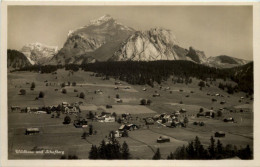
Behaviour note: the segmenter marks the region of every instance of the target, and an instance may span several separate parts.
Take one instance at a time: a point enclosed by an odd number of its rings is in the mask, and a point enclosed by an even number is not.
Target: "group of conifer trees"
[[[126,142],[123,143],[122,146],[120,145],[119,141],[115,139],[114,133],[110,133],[109,141],[107,142],[104,141],[106,140],[102,140],[102,141],[98,147],[96,145],[92,145],[91,149],[89,153],[89,159],[130,159],[130,154],[128,146]]]

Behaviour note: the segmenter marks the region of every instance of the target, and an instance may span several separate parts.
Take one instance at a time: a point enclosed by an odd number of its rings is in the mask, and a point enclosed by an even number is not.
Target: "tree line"
[[[239,149],[234,145],[228,144],[225,146],[222,144],[220,140],[215,140],[211,135],[210,141],[210,145],[206,148],[202,145],[198,137],[196,136],[194,140],[190,142],[187,146],[183,145],[184,146],[179,147],[173,152],[172,152],[168,155],[167,159],[175,159],[179,160],[186,159],[226,159],[231,158],[236,156],[240,158],[241,159],[252,159],[253,155],[251,149],[248,144],[245,148],[241,148]]]

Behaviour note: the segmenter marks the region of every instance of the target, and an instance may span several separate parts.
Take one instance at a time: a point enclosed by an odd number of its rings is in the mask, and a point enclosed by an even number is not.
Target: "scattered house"
[[[201,113],[197,113],[197,117],[202,117],[200,116],[204,117],[205,115],[205,113],[203,112]]]
[[[215,133],[215,137],[225,137],[225,133],[223,131],[219,131]]]
[[[78,113],[79,112],[77,108],[74,106],[68,106],[64,108],[64,112],[65,114],[69,114]]]
[[[240,97],[240,99],[244,99],[244,97]]]
[[[105,122],[115,122],[115,117],[109,115],[108,117],[106,114],[104,121]]]
[[[127,126],[128,129],[126,129],[131,131],[132,130],[136,130],[140,128],[136,125],[134,124],[130,124],[128,125]]]
[[[36,114],[47,114],[47,112],[45,111],[36,111]]]
[[[217,93],[216,95],[215,93],[215,96],[219,96],[221,95]]]
[[[170,87],[166,87],[166,90],[170,90]]]
[[[26,112],[30,113],[31,112],[35,112],[39,110],[41,108],[37,107],[26,107],[26,110],[25,108]]]
[[[125,125],[121,125],[118,130],[121,131],[128,130],[128,127]]]
[[[220,104],[225,104],[227,102],[225,101],[221,101]]]
[[[118,138],[122,137],[122,132],[120,131],[115,131],[115,133],[114,134],[116,138]]]
[[[153,119],[149,117],[150,118],[147,118],[145,119],[146,125],[153,125],[154,124],[154,120]]]
[[[215,116],[215,112],[212,110],[207,111],[205,113],[205,117],[207,118],[211,118]]]
[[[123,89],[130,89],[130,87],[126,87]]]
[[[11,111],[14,112],[21,112],[21,110],[20,106],[11,106]]]
[[[98,90],[100,89],[94,91],[95,94],[101,94],[99,95],[103,94],[102,90]]]
[[[116,102],[118,103],[122,103],[123,102],[122,99],[118,98],[116,98]]]
[[[148,89],[144,88],[141,90],[145,91]]]
[[[183,109],[180,109],[179,113],[186,113],[186,109],[182,108]]]
[[[234,118],[230,117],[228,118],[226,118],[222,121],[226,122],[230,122],[234,123]]]
[[[108,109],[112,108],[112,105],[106,105],[107,110]]]
[[[173,115],[176,116],[180,115],[180,111],[175,111],[174,110]]]
[[[81,119],[77,120],[74,120],[74,126],[77,128],[84,128],[88,126],[88,122],[84,119],[80,120]]]
[[[159,120],[161,117],[161,115],[159,114],[157,114],[153,116],[154,121],[155,120]]]
[[[118,87],[114,87],[115,91],[116,90],[120,89]]]
[[[62,107],[64,108],[68,106],[69,105],[68,102],[62,102]]]
[[[153,93],[153,97],[159,97],[161,95],[159,93],[155,93],[154,95]]]
[[[161,143],[170,142],[170,138],[166,136],[161,136],[157,139],[157,143]]]
[[[40,132],[39,128],[27,128],[25,134],[27,135],[31,135],[36,134]]]
[[[121,85],[123,84],[119,81],[115,82],[115,85]]]

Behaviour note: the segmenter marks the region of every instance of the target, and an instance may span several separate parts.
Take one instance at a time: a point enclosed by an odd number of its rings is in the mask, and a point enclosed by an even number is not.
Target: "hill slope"
[[[22,68],[28,66],[32,65],[31,64],[24,54],[18,51],[14,50],[12,50],[8,49],[7,52],[7,64],[8,68],[12,68],[17,69]]]

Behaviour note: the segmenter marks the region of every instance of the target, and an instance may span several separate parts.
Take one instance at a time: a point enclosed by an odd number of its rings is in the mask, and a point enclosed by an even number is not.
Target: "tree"
[[[91,110],[90,112],[89,110],[88,119],[93,119],[94,117],[94,115]]]
[[[217,115],[219,117],[223,116],[222,115],[222,111],[218,110]]]
[[[116,94],[116,98],[120,99],[118,98],[120,98],[119,94]]]
[[[203,107],[202,109],[201,107],[199,112],[202,113],[204,111]]]
[[[62,93],[65,94],[67,93],[67,90],[66,89],[62,89]]]
[[[20,91],[20,95],[26,95],[26,90],[22,89]]]
[[[140,104],[142,105],[146,105],[147,103],[148,102],[144,99],[141,99]]]
[[[122,123],[122,119],[120,118],[118,118],[117,121],[120,125]]]
[[[221,140],[217,140],[217,144],[216,149],[217,159],[222,159],[223,157],[223,148],[224,150],[222,143],[219,141]]]
[[[40,91],[39,96],[39,98],[44,98],[45,95],[44,92]]]
[[[186,149],[187,154],[187,158],[190,159],[194,159],[195,153],[195,151],[193,145],[193,141],[189,142],[189,143]]]
[[[213,136],[211,136],[210,141],[210,145],[208,149],[209,151],[209,155],[211,159],[215,158],[215,138],[214,140]]]
[[[149,98],[147,101],[147,105],[150,105],[152,102]]]
[[[29,89],[34,90],[35,86],[35,83],[33,81],[31,84],[31,88]]]
[[[155,160],[160,160],[161,158],[161,156],[159,148],[157,148],[157,150],[154,155],[152,159]]]
[[[66,86],[64,82],[63,84],[62,82],[61,87],[65,87]]]
[[[64,124],[70,124],[71,120],[72,119],[68,116],[67,115],[64,119]]]
[[[74,82],[73,81],[72,86],[76,86],[76,82]]]
[[[114,112],[113,111],[112,116],[116,118],[115,119],[117,118],[117,114]]]
[[[89,126],[89,135],[92,135],[93,133],[93,125],[91,123]]]
[[[122,151],[122,159],[129,159],[130,157],[129,149],[127,144],[124,140],[124,143],[123,143],[121,151]]]
[[[200,81],[198,85],[200,88],[201,90],[204,86],[205,88],[205,82],[204,81]]]
[[[82,92],[81,91],[79,98],[85,99],[83,98],[85,98],[85,94]]]
[[[99,158],[98,154],[98,150],[96,146],[97,145],[92,145],[91,149],[89,153],[89,159],[98,159]]]
[[[185,115],[184,122],[185,127],[186,127],[189,121],[187,117]]]

